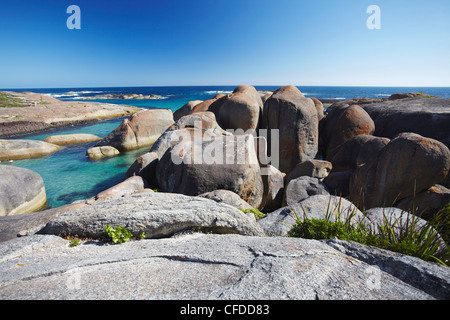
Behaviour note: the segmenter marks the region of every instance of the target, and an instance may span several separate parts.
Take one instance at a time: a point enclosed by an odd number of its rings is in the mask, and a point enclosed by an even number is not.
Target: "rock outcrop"
[[[93,147],[88,149],[86,153],[87,157],[92,160],[97,160],[110,157],[113,157],[120,154],[120,152],[115,148],[111,146],[101,146],[99,147]]]
[[[325,184],[317,178],[306,176],[302,176],[290,180],[285,187],[282,205],[287,206],[294,204],[314,195],[328,195],[330,194]]]
[[[248,135],[234,136],[216,136],[209,140],[192,140],[184,141],[167,150],[158,162],[156,173],[158,184],[161,191],[196,196],[208,192],[221,189],[233,191],[252,206],[257,208],[261,204],[263,193],[263,184],[252,136]]]
[[[160,109],[152,109],[138,112],[132,115],[130,119],[126,119],[114,130],[106,137],[98,142],[95,146],[111,146],[121,151],[131,150],[146,146],[152,145],[161,135],[166,129],[174,123],[172,111]]]
[[[392,139],[400,133],[409,132],[416,133],[425,137],[434,139],[443,143],[450,149],[450,115],[450,99],[432,98],[415,98],[409,99],[393,100],[375,104],[363,105],[364,109],[374,121],[375,125],[375,130],[374,135]]]
[[[180,118],[189,114],[195,106],[203,102],[202,100],[196,100],[194,101],[190,101],[174,112],[173,115],[174,121],[177,122]]]
[[[97,141],[102,139],[102,138],[92,134],[68,134],[66,135],[56,135],[50,136],[44,139],[45,142],[51,143],[57,145],[64,145],[82,143]]]
[[[42,141],[34,140],[16,139],[4,140],[0,140],[0,161],[6,160],[27,159],[41,157],[49,155],[57,151],[61,148],[60,146]]]
[[[350,199],[361,208],[367,208],[393,206],[395,202],[426,190],[432,186],[441,183],[446,179],[450,166],[450,151],[444,144],[436,140],[423,137],[417,134],[405,133],[394,139],[382,149],[377,158],[359,167],[353,174],[350,181]]]
[[[355,224],[362,220],[364,217],[363,213],[352,203],[346,199],[335,196],[325,195],[313,195],[301,201],[279,209],[266,215],[263,219],[258,220],[258,224],[262,227],[266,234],[270,236],[286,236],[291,229],[296,224],[297,218],[301,220],[305,217],[325,220],[329,214],[331,221],[335,221],[336,216],[340,215],[340,220],[345,221],[348,219]]]
[[[3,106],[0,110],[0,137],[10,137],[15,135],[43,131],[50,129],[101,120],[128,116],[142,109],[130,106],[105,103],[81,101],[61,101],[47,95],[30,92],[8,92],[9,95],[15,99],[28,102],[33,106],[17,106],[14,103]]]
[[[138,238],[144,231],[146,238],[158,238],[169,237],[177,233],[193,229],[204,228],[219,233],[231,233],[256,236],[263,236],[264,232],[257,224],[236,208],[200,197],[192,197],[176,194],[146,192],[115,197],[95,202],[91,205],[65,212],[61,214],[47,224],[41,233],[59,235],[72,235],[76,234],[82,237],[88,237],[96,239],[106,239],[105,225],[109,225],[113,227],[119,225],[125,228]]]
[[[0,216],[15,215],[41,210],[47,206],[47,201],[44,181],[40,175],[28,169],[16,167],[8,165],[0,165]]]
[[[336,151],[337,148],[345,142],[358,135],[372,135],[375,130],[375,125],[369,114],[364,109],[357,105],[342,105],[328,108],[328,113],[322,128],[321,137],[323,142],[322,145],[324,149],[325,159],[329,160]]]

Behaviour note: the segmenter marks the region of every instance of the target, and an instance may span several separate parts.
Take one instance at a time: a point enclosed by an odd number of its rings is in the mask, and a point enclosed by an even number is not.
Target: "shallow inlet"
[[[86,150],[96,144],[96,142],[85,143],[66,146],[60,150],[53,154],[42,158],[23,160],[15,160],[11,163],[2,161],[2,165],[10,165],[29,169],[40,174],[44,180],[49,207],[53,208],[68,204],[78,200],[87,199],[110,187],[123,181],[125,173],[133,162],[141,155],[149,151],[150,147],[146,147],[124,153],[116,157],[106,159],[97,161],[91,161],[86,156]],[[122,119],[113,119],[115,120],[103,121],[94,124],[75,126],[47,131],[43,133],[14,137],[20,139],[25,139],[42,140],[51,135],[81,133],[89,133],[104,137],[117,127],[121,123]]]

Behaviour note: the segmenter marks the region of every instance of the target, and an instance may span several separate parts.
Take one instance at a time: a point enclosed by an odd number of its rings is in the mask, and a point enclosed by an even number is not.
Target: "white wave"
[[[221,93],[226,94],[230,94],[234,91],[218,90],[214,90],[212,91],[204,91],[205,94],[219,94]]]
[[[392,95],[388,94],[374,94],[377,96],[389,97]]]
[[[70,93],[66,93],[64,94],[48,94],[51,96],[55,98],[64,97],[70,97],[79,96],[79,94],[78,93],[68,94]]]

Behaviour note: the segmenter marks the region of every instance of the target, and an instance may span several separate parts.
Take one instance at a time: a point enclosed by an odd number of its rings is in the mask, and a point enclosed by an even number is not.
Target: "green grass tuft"
[[[449,220],[450,204],[440,210],[436,216],[419,229],[418,224],[418,217],[411,215],[406,223],[400,224],[399,219],[391,221],[385,217],[383,225],[379,226],[378,230],[373,230],[365,224],[364,220],[356,224],[350,224],[350,217],[344,221],[341,219],[340,210],[338,209],[335,219],[331,219],[332,215],[327,212],[326,219],[307,218],[307,212],[304,212],[304,219],[300,219],[294,211],[296,218],[296,223],[289,232],[287,236],[319,240],[337,238],[342,240],[358,242],[364,245],[372,246],[420,258],[426,261],[436,262],[447,266],[450,262],[450,251],[447,245],[443,239],[447,239],[448,226]],[[441,238],[440,232],[444,233]]]

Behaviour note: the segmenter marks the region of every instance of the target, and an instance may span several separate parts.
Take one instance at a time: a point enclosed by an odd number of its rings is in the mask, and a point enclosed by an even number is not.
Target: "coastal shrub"
[[[447,266],[450,262],[450,252],[448,247],[441,237],[439,233],[445,230],[449,217],[445,210],[450,210],[450,207],[439,212],[434,219],[430,220],[423,227],[418,227],[419,217],[411,215],[412,219],[406,219],[406,222],[400,222],[400,218],[392,221],[384,216],[383,223],[377,230],[373,230],[365,224],[364,219],[356,224],[350,224],[351,215],[346,219],[342,221],[339,208],[336,214],[336,218],[332,220],[332,216],[327,209],[326,219],[322,219],[308,218],[306,210],[304,210],[304,219],[300,219],[295,212],[296,220],[295,224],[289,232],[287,236],[319,240],[336,238],[347,241],[352,241],[360,243],[364,245],[373,246],[400,253],[420,258],[426,261],[436,262]]]

